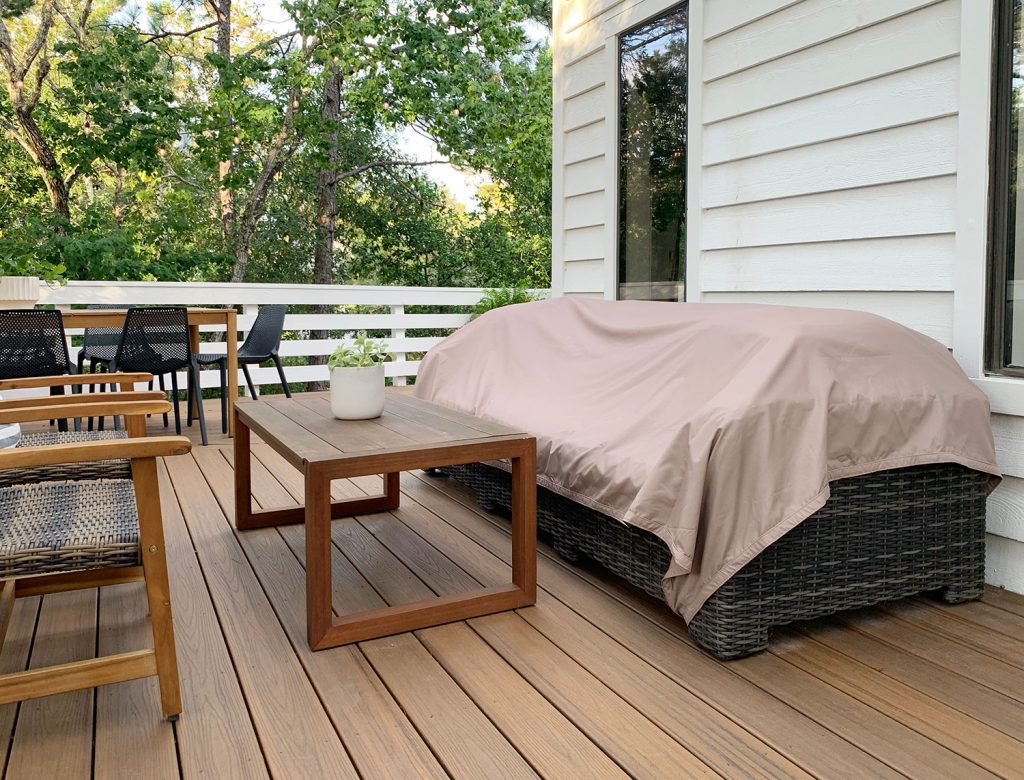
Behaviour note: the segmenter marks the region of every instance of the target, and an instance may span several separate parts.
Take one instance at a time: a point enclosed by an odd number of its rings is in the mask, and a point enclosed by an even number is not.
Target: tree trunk
[[[71,217],[69,191],[61,172],[60,167],[33,116],[27,110],[15,110],[15,115],[19,129],[18,140],[33,159],[44,182],[52,205],[59,216],[70,223]]]
[[[322,122],[330,127],[327,165],[320,170],[318,178],[318,197],[316,217],[316,238],[313,267],[313,284],[333,284],[335,280],[334,267],[335,232],[337,209],[337,181],[339,150],[339,137],[338,124],[340,116],[340,98],[342,78],[338,69],[334,68],[324,86],[323,101],[321,116]],[[308,358],[308,365],[318,365],[326,362],[326,355],[315,355]],[[329,331],[311,331],[311,339],[318,340],[329,338]],[[309,390],[325,390],[324,383],[312,382],[307,384]],[[315,306],[315,312],[324,314],[331,313],[332,306]]]
[[[225,244],[230,243],[233,233],[235,218],[233,193],[225,183],[232,170],[233,162],[233,153],[228,158],[219,162],[218,171],[219,190],[218,195],[222,235]],[[216,48],[218,53],[224,60],[226,64],[222,65],[219,79],[223,82],[223,71],[231,61],[231,34],[232,0],[220,0],[215,3],[211,1],[218,23],[216,27]],[[227,132],[231,134],[233,148],[234,144],[234,128],[232,116],[227,115]]]

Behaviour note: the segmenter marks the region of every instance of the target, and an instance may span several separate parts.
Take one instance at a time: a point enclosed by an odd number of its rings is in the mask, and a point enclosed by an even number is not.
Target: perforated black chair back
[[[61,313],[56,310],[30,309],[0,309],[0,380],[24,377],[58,375],[73,373]]]
[[[128,310],[114,361],[114,370],[149,372],[156,375],[174,372],[189,366],[191,355],[187,312],[184,307],[161,307],[145,308],[133,307]]]
[[[238,351],[238,358],[247,362],[263,362],[270,359],[277,354],[280,344],[287,307],[283,304],[260,306],[257,317],[243,344]]]
[[[105,360],[112,360],[120,343],[122,328],[118,327],[95,327],[84,329],[82,352],[85,358],[95,357]],[[125,308],[124,304],[89,304],[86,309],[93,310],[116,310]]]

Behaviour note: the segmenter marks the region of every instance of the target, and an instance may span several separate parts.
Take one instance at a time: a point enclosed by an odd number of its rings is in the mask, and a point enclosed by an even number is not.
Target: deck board
[[[696,647],[669,610],[597,569],[574,567],[542,545],[537,606],[316,653],[305,644],[304,535],[301,525],[239,532],[234,529],[230,439],[211,433],[212,446],[162,464],[160,472],[185,712],[174,726],[160,720],[155,680],[145,680],[0,707],[0,753],[5,777],[446,777],[647,777],[717,775],[728,777],[975,777],[1020,775],[1024,753],[1024,598],[988,589],[983,601],[950,607],[923,597],[794,627],[775,636],[769,653],[721,664]],[[334,521],[332,532],[335,611],[342,613],[504,581],[509,576],[509,523],[482,510],[464,488],[414,472],[402,476],[402,506],[393,512]],[[19,601],[0,665],[5,670],[149,644],[145,599],[139,584]],[[254,439],[253,501],[260,508],[279,507],[302,499],[303,480],[280,455]],[[337,481],[331,491],[340,499],[379,491],[379,477]],[[398,434],[415,436],[421,424],[411,416],[382,422]],[[216,403],[207,406],[211,432],[219,431]],[[452,418],[450,427],[461,431],[468,421]]]

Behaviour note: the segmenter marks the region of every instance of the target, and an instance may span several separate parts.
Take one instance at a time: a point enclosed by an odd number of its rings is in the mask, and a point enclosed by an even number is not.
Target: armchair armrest
[[[140,391],[111,392],[103,393],[82,393],[78,394],[27,398],[7,399],[0,399],[0,411],[5,410],[33,407],[60,406],[88,403],[132,401],[153,401],[166,399],[166,393],[158,390],[150,391]]]
[[[134,401],[102,401],[83,403],[54,404],[6,409],[0,407],[0,424],[20,423],[56,419],[62,419],[80,417],[131,416],[141,416],[149,414],[164,414],[172,408],[170,403],[163,399]],[[103,394],[96,394],[100,399]]]
[[[126,372],[112,372],[114,373],[61,375],[17,378],[4,380],[0,380],[0,391],[19,389],[90,385],[103,384],[119,384],[141,382],[148,382],[153,378],[151,374],[139,372],[130,373]]]
[[[0,450],[0,470],[25,468],[118,459],[143,459],[184,454],[191,451],[192,444],[187,437],[179,436],[107,440]]]

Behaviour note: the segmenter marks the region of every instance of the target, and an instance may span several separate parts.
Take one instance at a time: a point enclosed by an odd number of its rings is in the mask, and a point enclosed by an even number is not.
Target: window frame
[[[679,0],[614,34],[615,74],[614,104],[615,108],[614,142],[615,158],[615,210],[614,253],[612,283],[613,300],[662,300],[658,299],[625,299],[621,297],[622,239],[623,199],[625,195],[623,184],[622,159],[622,44],[623,38],[648,25],[685,7],[687,18],[687,38],[686,55],[687,77],[687,94],[686,103],[687,115],[685,144],[688,162],[684,174],[685,199],[686,203],[681,219],[685,232],[682,247],[682,282],[652,282],[651,286],[658,284],[683,286],[683,297],[673,302],[683,303],[692,299],[688,280],[690,258],[689,254],[690,170],[689,160],[691,133],[691,96],[690,91],[693,20],[693,3],[689,0]]]
[[[1009,208],[1011,119],[1012,101],[1007,99],[1012,87],[1013,0],[995,0],[992,49],[993,58],[990,167],[990,187],[988,276],[986,285],[985,342],[985,371],[990,374],[1013,377],[1024,377],[1024,367],[1016,367],[1005,364],[1007,276],[1010,249],[1008,233],[1010,214]]]

